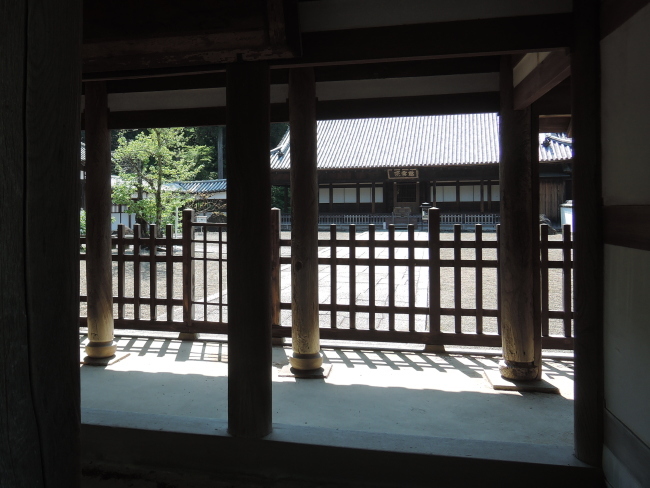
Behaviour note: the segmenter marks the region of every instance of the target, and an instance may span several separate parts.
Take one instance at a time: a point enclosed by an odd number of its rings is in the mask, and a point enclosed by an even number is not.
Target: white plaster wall
[[[650,6],[647,6],[601,42],[602,82],[602,148],[603,204],[608,205],[650,205],[650,69]],[[650,313],[650,252],[617,246],[605,245],[604,330],[605,407],[643,442],[650,447]],[[609,485],[615,488],[632,487],[637,483],[628,469],[620,446],[614,444],[604,446],[604,469]]]
[[[605,331],[604,335],[605,351],[605,385],[606,407],[645,443],[650,446],[650,252],[617,246],[605,245],[605,294],[604,311]]]
[[[603,168],[603,197],[605,205],[650,204],[650,20],[650,6],[646,6],[624,25],[601,42],[602,70],[602,134]]]

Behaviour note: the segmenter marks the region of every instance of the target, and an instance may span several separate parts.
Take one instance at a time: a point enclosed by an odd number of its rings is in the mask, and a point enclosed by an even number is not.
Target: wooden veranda
[[[296,473],[306,477],[320,468],[314,460],[326,456],[367,476],[335,473],[345,480],[400,484],[407,469],[413,486],[429,485],[432,470],[443,485],[557,486],[603,484],[605,475],[615,488],[650,482],[650,432],[645,411],[649,376],[643,362],[647,352],[648,237],[647,99],[650,11],[647,0],[523,2],[480,2],[253,0],[180,1],[18,0],[0,2],[0,205],[0,426],[0,486],[79,487],[82,443],[108,435],[107,452],[134,436],[157,450],[160,439],[186,441],[179,433],[82,423],[79,380],[79,221],[79,129],[86,130],[87,274],[87,355],[102,358],[115,354],[114,330],[123,318],[113,315],[109,134],[111,129],[211,125],[227,126],[228,202],[228,427],[215,444],[242,470],[263,470],[265,457],[296,461],[273,464],[274,474]],[[377,445],[357,452],[335,443],[330,432],[289,438],[274,430],[271,377],[272,314],[291,305],[292,368],[309,371],[321,365],[317,267],[330,264],[319,255],[319,245],[333,247],[334,239],[319,242],[315,120],[499,112],[500,182],[499,287],[500,344],[503,349],[502,376],[532,382],[540,377],[545,319],[553,314],[543,306],[544,263],[538,258],[546,245],[539,231],[537,133],[570,131],[573,137],[574,259],[573,337],[560,338],[575,351],[575,455],[552,464],[533,453],[522,462],[465,455],[463,451],[414,454]],[[270,209],[269,122],[290,121],[292,164],[289,177],[294,199],[291,242],[279,243],[291,249],[291,301],[273,302],[272,222]],[[196,450],[184,449],[172,460],[179,465],[214,469],[221,459],[201,443]],[[132,297],[139,305],[158,306],[155,298]],[[180,304],[192,320],[192,296]],[[412,268],[420,259],[409,254],[402,265]],[[349,302],[346,313],[359,313],[361,305]],[[177,256],[164,255],[164,262],[176,264]],[[465,311],[449,310],[455,321]],[[469,266],[493,266],[479,259]],[[158,267],[156,253],[146,257]],[[200,443],[209,436],[193,432]],[[355,437],[348,431],[336,439]]]

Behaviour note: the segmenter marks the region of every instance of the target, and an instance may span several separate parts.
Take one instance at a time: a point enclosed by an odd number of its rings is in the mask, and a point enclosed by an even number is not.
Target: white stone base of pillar
[[[304,371],[315,370],[322,367],[323,361],[322,355],[320,353],[310,354],[302,354],[294,352],[292,357],[289,358],[290,363],[292,368],[299,370],[306,370]]]
[[[106,358],[111,357],[115,355],[117,350],[117,346],[114,341],[100,342],[91,342],[86,345],[85,350],[87,356],[93,358]]]
[[[533,362],[527,363],[509,361],[504,359],[499,362],[499,372],[503,378],[511,380],[524,381],[529,381],[536,380],[538,375],[538,367]]]

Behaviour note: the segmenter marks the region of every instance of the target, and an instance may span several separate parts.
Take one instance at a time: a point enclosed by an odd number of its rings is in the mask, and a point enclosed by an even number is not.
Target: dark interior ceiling
[[[116,1],[84,0],[83,81],[107,80],[113,128],[147,124],[195,120],[197,125],[225,121],[225,68],[229,62],[267,60],[272,68],[272,119],[285,121],[287,72],[288,67],[313,66],[316,74],[319,118],[498,111],[498,76],[500,55],[512,55],[515,65],[529,52],[557,53],[533,70],[519,89],[526,104],[536,101],[539,115],[562,115],[542,122],[545,127],[567,126],[569,61],[565,51],[570,42],[571,22],[570,1],[559,0],[550,7],[525,3],[515,7],[511,2],[495,0],[480,18],[466,17],[461,2],[445,10],[414,0],[393,3],[393,15],[356,15],[355,5],[361,0],[308,0],[162,0]],[[143,94],[132,107],[128,93]],[[391,2],[377,0],[385,7]]]

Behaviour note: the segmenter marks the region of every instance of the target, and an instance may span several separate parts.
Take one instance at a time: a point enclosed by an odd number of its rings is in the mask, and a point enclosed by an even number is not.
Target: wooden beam
[[[587,464],[598,466],[602,464],[604,400],[603,335],[604,258],[603,237],[601,137],[601,115],[599,4],[590,0],[574,0],[575,29],[575,38],[572,51],[573,163],[574,301],[575,361],[574,442],[576,457]]]
[[[435,76],[458,74],[485,73],[499,72],[499,56],[479,56],[471,57],[392,62],[353,64],[322,66],[314,68],[317,82],[371,79],[399,78],[406,77]],[[274,70],[274,72],[284,70]]]
[[[241,0],[237,2],[185,2],[181,7],[179,3],[142,0],[135,5],[124,0],[115,0],[110,9],[98,2],[88,2],[84,14],[84,41],[82,52],[84,72],[100,72],[222,64],[235,61],[239,57],[246,59],[271,59],[296,56],[299,46],[299,37],[296,0]],[[129,15],[121,15],[128,9]]]
[[[228,69],[227,103],[228,109],[227,137],[228,185],[228,303],[229,358],[228,367],[228,430],[231,435],[239,437],[263,437],[271,432],[272,409],[271,348],[271,290],[270,219],[271,197],[269,154],[270,127],[269,123],[270,90],[268,65],[262,62],[233,64]]]
[[[551,14],[545,15],[447,22],[424,24],[302,33],[303,54],[301,59],[277,61],[277,64],[311,65],[338,64],[394,60],[412,60],[477,55],[511,54],[529,51],[550,51],[569,47],[571,28],[571,14]]]
[[[271,60],[276,68],[290,66],[316,66],[397,61],[413,61],[472,56],[489,56],[539,51],[551,51],[565,48],[569,45],[571,28],[571,14],[551,14],[543,15],[446,22],[426,24],[302,33],[302,57],[294,59],[290,40],[287,48],[279,52],[266,48],[261,38],[267,35],[262,31],[241,31],[229,34],[213,33],[209,43],[218,47],[205,50],[205,35],[198,34],[181,37],[170,36],[132,41],[127,40],[107,41],[84,44],[84,79],[104,79],[124,76],[141,77],[164,74],[209,72],[224,69],[224,64],[233,60],[237,54]]]
[[[547,93],[561,82],[570,76],[571,68],[570,56],[566,53],[562,51],[557,51],[551,53],[529,74],[514,88],[514,106],[515,110],[520,110],[527,107]]]
[[[478,93],[385,98],[346,100],[321,101],[317,102],[317,120],[332,120],[356,118],[393,117],[432,115],[445,115],[465,113],[480,113],[497,112],[499,108],[499,92],[484,92]]]
[[[0,195],[3,214],[0,222],[0,392],[0,485],[15,487],[80,487],[80,400],[78,320],[79,316],[79,133],[81,6],[80,0],[42,2],[16,0],[0,5],[0,85],[0,172]]]
[[[357,64],[331,65],[315,67],[316,82],[392,78],[497,72],[499,68],[499,56],[484,55],[475,57],[447,58],[410,61],[381,62]],[[143,70],[131,70],[119,72],[91,73],[84,73],[84,81],[109,81],[107,85],[109,93],[122,93],[138,91],[150,91],[180,89],[207,88],[226,86],[225,65],[214,64],[201,66]],[[271,84],[288,84],[288,71],[284,65],[271,66]]]

